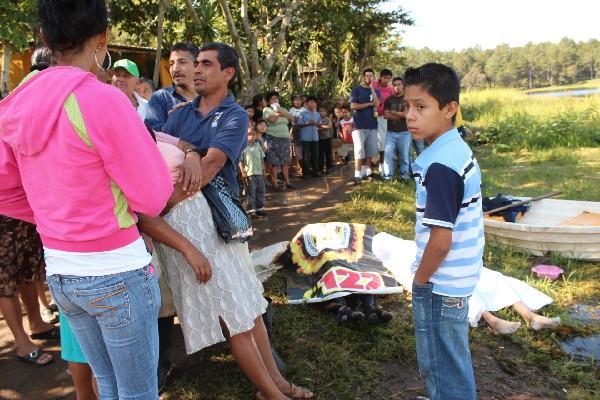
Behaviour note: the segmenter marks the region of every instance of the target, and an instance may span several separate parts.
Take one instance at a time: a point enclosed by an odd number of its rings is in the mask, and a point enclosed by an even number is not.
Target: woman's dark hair
[[[44,39],[47,45],[54,53],[63,54],[68,52],[81,50],[88,39],[107,30],[108,26],[108,16],[106,0],[38,0],[38,14]]]
[[[252,105],[256,108],[258,107],[261,102],[265,100],[264,96],[261,94],[257,94],[253,97],[252,101]]]

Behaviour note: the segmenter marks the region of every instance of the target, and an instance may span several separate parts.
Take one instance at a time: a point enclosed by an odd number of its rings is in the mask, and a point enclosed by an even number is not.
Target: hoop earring
[[[95,49],[94,52],[94,59],[96,63],[98,68],[103,71],[108,71],[110,68],[112,64],[112,58],[107,48],[106,53],[106,54],[108,57],[108,64],[106,68],[103,68],[104,61],[106,60],[106,56],[105,59],[102,63],[103,64],[99,63],[99,62],[97,58],[97,49]]]

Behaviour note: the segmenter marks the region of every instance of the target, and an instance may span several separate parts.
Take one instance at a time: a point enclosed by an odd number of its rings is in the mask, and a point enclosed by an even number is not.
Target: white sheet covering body
[[[484,311],[497,311],[521,301],[531,310],[536,310],[553,302],[550,297],[525,283],[484,267],[482,271],[481,276],[469,301],[469,321],[473,328],[477,325]],[[394,275],[398,281],[406,290],[411,291],[413,278],[410,267],[416,256],[416,245],[414,241],[401,239],[386,233],[379,233],[373,237],[373,252]]]

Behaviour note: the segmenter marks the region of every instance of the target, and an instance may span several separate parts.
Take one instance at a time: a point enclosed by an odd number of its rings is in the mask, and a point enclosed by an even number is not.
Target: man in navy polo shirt
[[[171,86],[161,89],[152,94],[148,102],[145,121],[151,128],[157,131],[162,131],[170,111],[177,105],[181,103],[193,100],[196,96],[194,85],[194,73],[196,60],[199,50],[197,46],[191,43],[177,43],[171,49],[169,61],[169,72],[173,81]]]
[[[355,113],[353,118],[355,130],[351,133],[354,145],[355,169],[355,176],[354,180],[355,184],[360,184],[362,178],[371,176],[371,158],[378,154],[377,133],[378,126],[377,115],[377,109],[380,103],[380,92],[372,86],[375,78],[374,71],[369,68],[364,70],[362,74],[363,82],[352,90],[350,98],[351,108]]]
[[[247,143],[248,116],[243,108],[239,106],[232,95],[228,95],[228,84],[235,76],[238,66],[237,54],[231,47],[221,43],[211,43],[201,48],[198,56],[194,79],[195,90],[199,94],[194,100],[171,112],[164,126],[163,131],[193,145],[199,154],[192,149],[186,150],[186,159],[201,157],[202,180],[200,186],[204,188],[219,172],[237,194],[239,189],[236,177],[238,160]]]

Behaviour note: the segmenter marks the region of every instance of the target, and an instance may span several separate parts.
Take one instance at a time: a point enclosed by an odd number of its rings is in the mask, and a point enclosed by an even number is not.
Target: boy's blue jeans
[[[469,346],[468,329],[468,297],[449,297],[436,294],[432,292],[433,284],[429,283],[422,285],[413,282],[412,303],[418,361],[420,371],[427,384],[430,400],[476,400],[476,391]]]
[[[48,276],[47,280],[53,297],[60,310],[67,318],[96,378],[101,399],[106,400],[141,399],[150,400],[158,400],[157,374],[158,356],[158,336],[157,319],[161,301],[157,277],[151,265],[140,269],[106,276],[78,276],[56,275]]]
[[[409,167],[410,159],[410,154],[412,139],[411,133],[407,131],[401,132],[396,132],[388,131],[386,135],[386,139],[384,157],[384,175],[387,177],[391,177],[395,176],[394,157],[398,153],[398,161],[401,179],[409,179],[410,177]]]

